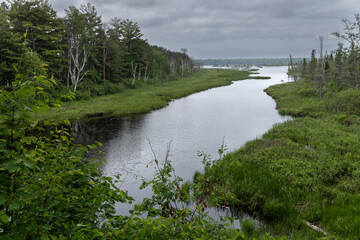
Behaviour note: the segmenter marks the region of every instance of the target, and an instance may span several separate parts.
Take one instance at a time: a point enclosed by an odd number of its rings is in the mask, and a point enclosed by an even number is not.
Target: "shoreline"
[[[207,174],[207,179],[211,182],[215,198],[220,198],[220,202],[226,203],[234,209],[250,212],[258,216],[267,225],[263,227],[271,229],[270,233],[279,236],[285,234],[292,239],[316,239],[325,235],[332,236],[336,239],[343,237],[352,238],[360,233],[359,223],[354,222],[360,211],[359,185],[360,179],[360,152],[358,147],[360,140],[360,118],[356,113],[360,110],[344,106],[356,106],[356,100],[360,94],[358,90],[347,90],[320,98],[304,83],[300,82],[297,90],[292,82],[271,86],[264,91],[275,100],[278,111],[283,115],[291,115],[294,119],[275,126],[260,138],[247,142],[245,146],[228,154],[221,160],[214,163]],[[253,226],[255,235],[260,236],[264,234],[264,230]],[[313,226],[323,231],[316,231]]]
[[[268,77],[254,76],[250,76],[254,71],[244,71],[217,69],[206,69],[195,73],[189,76],[176,80],[160,84],[148,85],[135,89],[128,90],[124,92],[110,95],[95,97],[88,100],[83,100],[64,103],[61,108],[51,108],[48,112],[35,116],[39,120],[71,120],[69,121],[84,120],[96,117],[110,117],[114,116],[118,117],[135,114],[143,114],[167,106],[170,101],[213,88],[229,85],[234,81],[250,79],[268,79]]]

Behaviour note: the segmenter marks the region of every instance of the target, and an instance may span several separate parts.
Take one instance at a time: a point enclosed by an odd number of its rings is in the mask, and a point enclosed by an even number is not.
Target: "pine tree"
[[[63,50],[64,46],[62,43],[64,31],[64,27],[62,19],[58,18],[56,12],[46,0],[35,0],[31,1],[19,0],[12,0],[9,13],[9,18],[13,33],[20,34],[28,33],[26,39],[27,45],[32,51],[38,53],[42,60],[50,66],[50,74],[57,74],[64,66]]]
[[[9,9],[7,5],[3,2],[0,7],[0,33],[1,31],[0,38],[0,84],[9,86],[15,78],[15,70],[12,65],[18,62],[20,58],[21,54],[23,50],[22,37],[19,33],[12,32],[11,27],[8,16]]]

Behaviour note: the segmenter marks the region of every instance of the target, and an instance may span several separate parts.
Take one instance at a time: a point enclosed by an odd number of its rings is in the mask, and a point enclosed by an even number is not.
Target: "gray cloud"
[[[354,9],[360,9],[360,0],[271,0],[254,0],[250,1],[228,0],[221,1],[215,0],[184,0],[180,1],[158,0],[89,0],[95,7],[105,23],[114,17],[130,19],[137,22],[141,28],[145,38],[152,44],[156,44],[177,51],[183,47],[188,48],[191,55],[197,58],[210,57],[232,57],[254,57],[287,56],[290,52],[300,57],[309,55],[312,49],[318,48],[316,37],[320,34],[325,36],[325,47],[332,51],[340,40],[329,36],[333,32],[342,30],[341,18],[353,19]],[[50,2],[59,13],[70,4],[74,5],[74,1],[66,0],[50,0]],[[78,0],[75,5],[83,4],[86,0]]]

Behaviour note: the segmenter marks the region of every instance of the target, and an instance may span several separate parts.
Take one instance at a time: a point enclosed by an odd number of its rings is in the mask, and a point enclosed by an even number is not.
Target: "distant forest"
[[[290,63],[290,58],[255,58],[251,59],[252,58],[248,59],[196,59],[195,62],[202,65],[222,66],[241,65],[262,66],[288,66]],[[293,62],[298,62],[303,61],[303,58],[292,58]]]

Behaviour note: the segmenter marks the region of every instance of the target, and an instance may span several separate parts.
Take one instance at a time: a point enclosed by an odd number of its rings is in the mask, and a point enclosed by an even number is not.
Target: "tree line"
[[[86,90],[99,86],[107,86],[109,91],[114,89],[114,85],[126,87],[134,87],[138,84],[153,81],[162,81],[169,80],[177,76],[184,76],[193,71],[194,65],[187,53],[187,49],[183,48],[180,52],[172,52],[162,47],[150,45],[143,35],[137,23],[128,19],[112,18],[109,23],[104,23],[94,7],[89,3],[80,7],[70,6],[65,10],[65,17],[59,17],[47,0],[9,0],[0,4],[0,86],[10,86],[15,79],[16,73],[24,74],[30,77],[42,74],[52,76],[60,82],[63,89],[70,90],[74,92],[80,88]]]
[[[196,63],[203,65],[226,66],[239,65],[260,66],[287,66],[289,63],[289,58],[244,58],[242,59],[196,59]],[[304,60],[301,58],[295,58],[295,61],[299,61]]]
[[[310,60],[303,59],[303,60],[296,63],[292,60],[289,65],[289,72],[294,75],[295,84],[298,76],[310,83],[314,85],[320,98],[325,94],[332,93],[351,88],[359,89],[360,85],[360,15],[355,13],[355,20],[343,19],[344,28],[343,32],[334,32],[333,35],[346,41],[349,45],[345,47],[343,43],[339,43],[337,49],[328,53],[323,51],[323,44],[324,38],[320,35],[318,39],[319,41],[319,46],[318,55],[316,50],[312,50]]]

